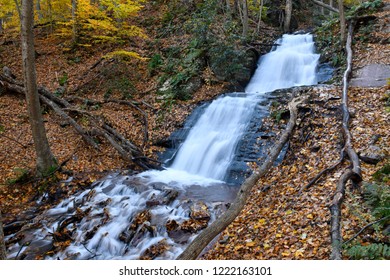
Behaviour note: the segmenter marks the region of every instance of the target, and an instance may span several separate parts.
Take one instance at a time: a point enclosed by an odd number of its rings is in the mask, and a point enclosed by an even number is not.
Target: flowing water
[[[158,259],[172,259],[178,256],[204,225],[211,222],[226,209],[226,203],[233,200],[237,189],[226,184],[227,173],[235,157],[240,141],[248,126],[255,110],[267,110],[266,105],[260,105],[268,92],[278,89],[302,85],[311,85],[317,83],[316,71],[319,55],[315,54],[312,36],[307,34],[301,35],[285,35],[276,42],[279,46],[260,59],[258,67],[244,93],[231,93],[220,97],[208,105],[190,130],[185,140],[174,155],[166,169],[162,171],[149,171],[133,176],[114,174],[95,184],[91,190],[87,190],[62,202],[56,207],[47,211],[43,219],[39,221],[41,228],[28,233],[31,243],[47,241],[50,247],[54,231],[66,232],[71,241],[69,246],[48,258],[59,259],[138,259],[142,256]],[[11,249],[10,258],[23,253],[28,257],[30,253],[28,249],[16,245]]]

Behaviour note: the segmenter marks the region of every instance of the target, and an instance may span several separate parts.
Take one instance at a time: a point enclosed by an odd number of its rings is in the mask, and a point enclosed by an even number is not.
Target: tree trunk
[[[19,19],[21,19],[21,8],[19,3],[18,0],[14,0],[15,5],[19,16]]]
[[[72,0],[71,5],[72,23],[72,38],[73,44],[77,44],[78,42],[78,21],[77,13],[78,5],[78,0]]]
[[[290,27],[292,12],[292,0],[286,0],[285,10],[284,27],[284,29],[283,27],[285,33],[289,33],[290,31]]]
[[[22,0],[22,7],[21,35],[22,49],[23,70],[24,78],[24,86],[26,90],[26,98],[30,122],[35,148],[37,160],[36,161],[37,170],[39,175],[43,175],[49,171],[54,166],[56,166],[56,161],[50,149],[47,138],[42,116],[37,87],[36,80],[35,55],[34,40],[33,28],[34,24],[34,16],[33,1]]]
[[[248,6],[247,0],[243,0],[243,14],[242,18],[243,30],[243,36],[245,39],[248,35],[249,25]]]
[[[338,5],[340,24],[340,35],[341,45],[344,45],[346,41],[346,24],[345,13],[344,9],[343,0],[338,0]]]
[[[38,15],[38,19],[39,21],[43,19],[43,16],[41,8],[41,4],[40,0],[36,0],[36,10]]]
[[[7,259],[6,254],[6,249],[4,239],[4,234],[2,220],[1,209],[0,211],[0,260],[4,260]]]
[[[256,31],[257,35],[258,34],[260,30],[260,26],[262,19],[262,12],[264,4],[264,0],[258,0],[260,1],[260,5],[259,12],[258,21]]]
[[[292,134],[296,122],[298,111],[297,107],[302,101],[298,99],[294,99],[289,103],[290,115],[290,119],[283,133],[270,152],[265,162],[257,169],[254,172],[249,178],[247,178],[240,188],[235,199],[227,211],[212,224],[201,232],[187,247],[184,251],[177,259],[181,260],[196,259],[205,247],[236,218],[244,207],[253,187],[261,177],[263,177],[269,170],[278,156],[281,150]]]

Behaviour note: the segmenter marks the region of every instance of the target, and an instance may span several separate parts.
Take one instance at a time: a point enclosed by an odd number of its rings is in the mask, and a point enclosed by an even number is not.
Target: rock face
[[[223,81],[227,81],[234,85],[239,85],[242,91],[249,81],[257,66],[257,62],[259,58],[259,53],[255,49],[251,48],[245,52],[245,56],[240,58],[242,60],[233,62],[235,59],[236,61],[239,53],[234,53],[230,54],[230,58],[228,54],[225,59],[221,59],[221,54],[216,52],[217,53],[209,53],[210,66],[217,79]],[[238,68],[237,68],[238,63],[242,65]],[[233,65],[236,63],[237,65]]]
[[[350,80],[350,86],[363,87],[380,87],[386,85],[388,77],[390,79],[390,65],[378,64],[370,64],[358,70],[354,77]]]
[[[385,156],[383,151],[379,147],[375,145],[371,145],[371,146],[364,150],[359,152],[359,158],[363,161],[370,164],[376,164],[382,160]]]

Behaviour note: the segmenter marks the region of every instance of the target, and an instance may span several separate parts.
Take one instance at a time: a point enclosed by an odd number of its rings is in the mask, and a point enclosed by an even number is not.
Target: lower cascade
[[[260,105],[270,91],[296,86],[317,84],[316,72],[319,56],[315,51],[312,35],[307,34],[285,35],[277,41],[273,50],[260,59],[255,73],[243,93],[231,93],[223,95],[209,104],[190,130],[186,138],[163,171],[153,170],[130,176],[114,174],[93,185],[92,188],[66,199],[54,208],[47,211],[39,219],[40,229],[30,229],[25,234],[25,240],[18,243],[23,244],[29,242],[31,246],[13,245],[10,249],[9,259],[23,256],[27,259],[34,257],[35,248],[47,247],[49,252],[53,248],[53,244],[62,248],[45,257],[48,259],[173,259],[177,257],[199,232],[225,211],[226,204],[234,199],[238,187],[227,184],[227,174],[234,160],[240,141],[248,126],[255,110],[259,108],[266,110],[267,105]]]

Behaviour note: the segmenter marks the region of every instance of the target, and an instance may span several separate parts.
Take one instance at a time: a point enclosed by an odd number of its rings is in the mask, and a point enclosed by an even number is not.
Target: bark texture
[[[349,122],[350,116],[348,108],[348,83],[352,68],[352,51],[351,44],[352,46],[353,28],[354,24],[351,22],[348,29],[348,35],[346,44],[347,58],[347,68],[344,73],[343,80],[342,107],[343,116],[342,123],[342,129],[344,140],[344,150],[352,164],[352,167],[347,169],[342,175],[338,181],[336,191],[330,206],[331,218],[331,252],[330,259],[339,260],[343,257],[341,253],[342,237],[340,224],[341,218],[341,208],[345,195],[345,187],[347,182],[351,179],[355,183],[362,181],[361,170],[359,159],[355,151],[352,146],[352,137],[349,128]]]
[[[22,49],[22,55],[24,79],[24,85],[26,93],[26,98],[30,122],[36,153],[36,163],[38,174],[43,175],[50,170],[53,166],[56,166],[56,161],[50,149],[43,121],[39,99],[36,81],[35,52],[34,43],[34,35],[33,31],[34,21],[34,5],[33,1],[23,0],[22,5],[21,33]]]

